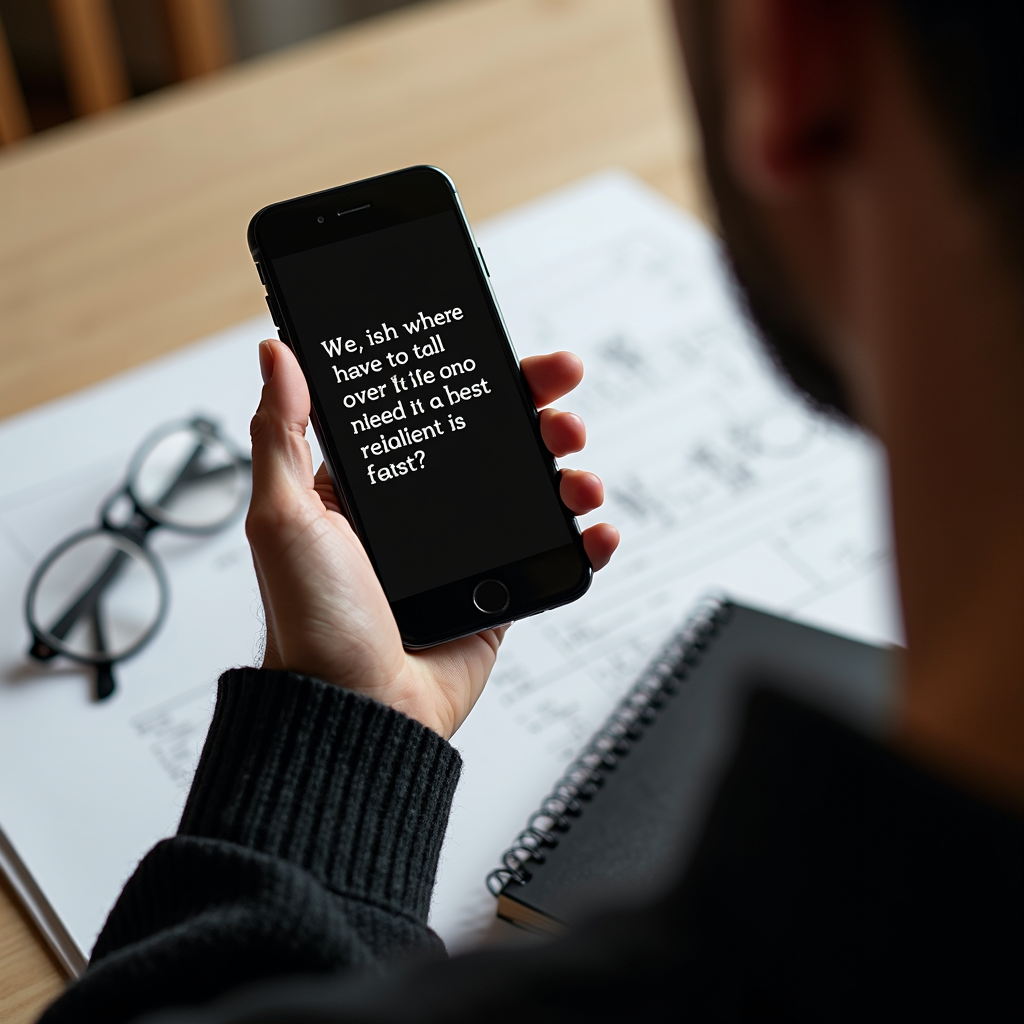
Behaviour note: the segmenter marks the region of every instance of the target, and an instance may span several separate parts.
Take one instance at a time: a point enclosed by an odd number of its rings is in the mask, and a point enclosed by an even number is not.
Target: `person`
[[[739,746],[693,852],[667,890],[644,905],[610,912],[549,946],[447,956],[425,923],[439,850],[460,765],[448,740],[478,698],[503,636],[498,629],[419,654],[404,653],[380,588],[321,471],[315,479],[303,439],[309,396],[288,349],[269,341],[260,350],[266,384],[252,430],[254,491],[248,529],[267,616],[264,667],[228,671],[178,834],[147,854],[110,913],[87,970],[46,1012],[43,1021],[128,1020],[153,1011],[160,1022],[676,1019],[741,1020],[1019,1020],[1024,1014],[1024,246],[1022,5],[983,0],[676,0],[676,20],[702,128],[709,179],[737,275],[773,356],[815,403],[872,431],[887,451],[906,648],[893,735],[882,744],[782,695],[762,691],[748,703]],[[581,371],[571,356],[524,360],[524,372],[541,407],[566,393]],[[582,445],[583,425],[569,414],[546,411],[544,440],[557,455]],[[600,503],[600,482],[590,475],[565,474],[562,495],[579,512]],[[617,535],[605,525],[587,532],[587,549],[597,566],[610,557]]]

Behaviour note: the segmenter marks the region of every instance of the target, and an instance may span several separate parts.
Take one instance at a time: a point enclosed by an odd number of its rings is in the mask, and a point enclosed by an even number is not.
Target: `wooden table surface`
[[[0,154],[0,418],[117,373],[266,309],[262,291],[247,251],[244,232],[251,214],[266,203],[411,164],[433,163],[451,173],[473,222],[603,167],[622,165],[692,210],[702,212],[699,155],[680,80],[667,12],[658,0],[463,0],[415,6],[198,82],[178,86],[87,121],[74,122]],[[0,883],[0,1022],[32,1020],[65,981],[4,883]]]

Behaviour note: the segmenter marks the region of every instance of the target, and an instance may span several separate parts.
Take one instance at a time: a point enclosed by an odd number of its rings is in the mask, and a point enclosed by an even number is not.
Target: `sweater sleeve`
[[[68,1020],[126,1021],[151,1008],[199,1004],[243,983],[283,974],[327,972],[355,968],[374,974],[388,961],[410,953],[444,956],[443,944],[426,923],[440,849],[462,762],[453,747],[422,725],[372,700],[310,678],[283,672],[239,668],[221,676],[216,710],[177,835],[158,844],[140,863],[107,919],[86,972],[42,1017],[47,1024]]]

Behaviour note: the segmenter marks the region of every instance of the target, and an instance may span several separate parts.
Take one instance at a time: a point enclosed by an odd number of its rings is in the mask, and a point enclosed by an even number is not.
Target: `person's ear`
[[[851,108],[856,24],[853,9],[860,0],[722,0],[720,38],[724,85],[726,146],[734,177],[754,198],[769,202],[787,198],[807,186],[849,144],[852,127]]]

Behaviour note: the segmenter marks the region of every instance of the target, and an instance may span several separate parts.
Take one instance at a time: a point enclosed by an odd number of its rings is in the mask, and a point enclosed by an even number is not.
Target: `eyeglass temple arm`
[[[200,440],[196,445],[188,459],[162,496],[158,498],[156,505],[162,505],[172,498],[178,489],[184,484],[204,475],[196,469],[199,460],[206,446]]]
[[[110,697],[115,689],[115,682],[111,662],[104,662],[96,665],[95,697],[97,701],[103,700]],[[100,654],[108,654],[109,652],[103,627],[99,602],[93,604],[90,615],[94,634],[96,651]]]

